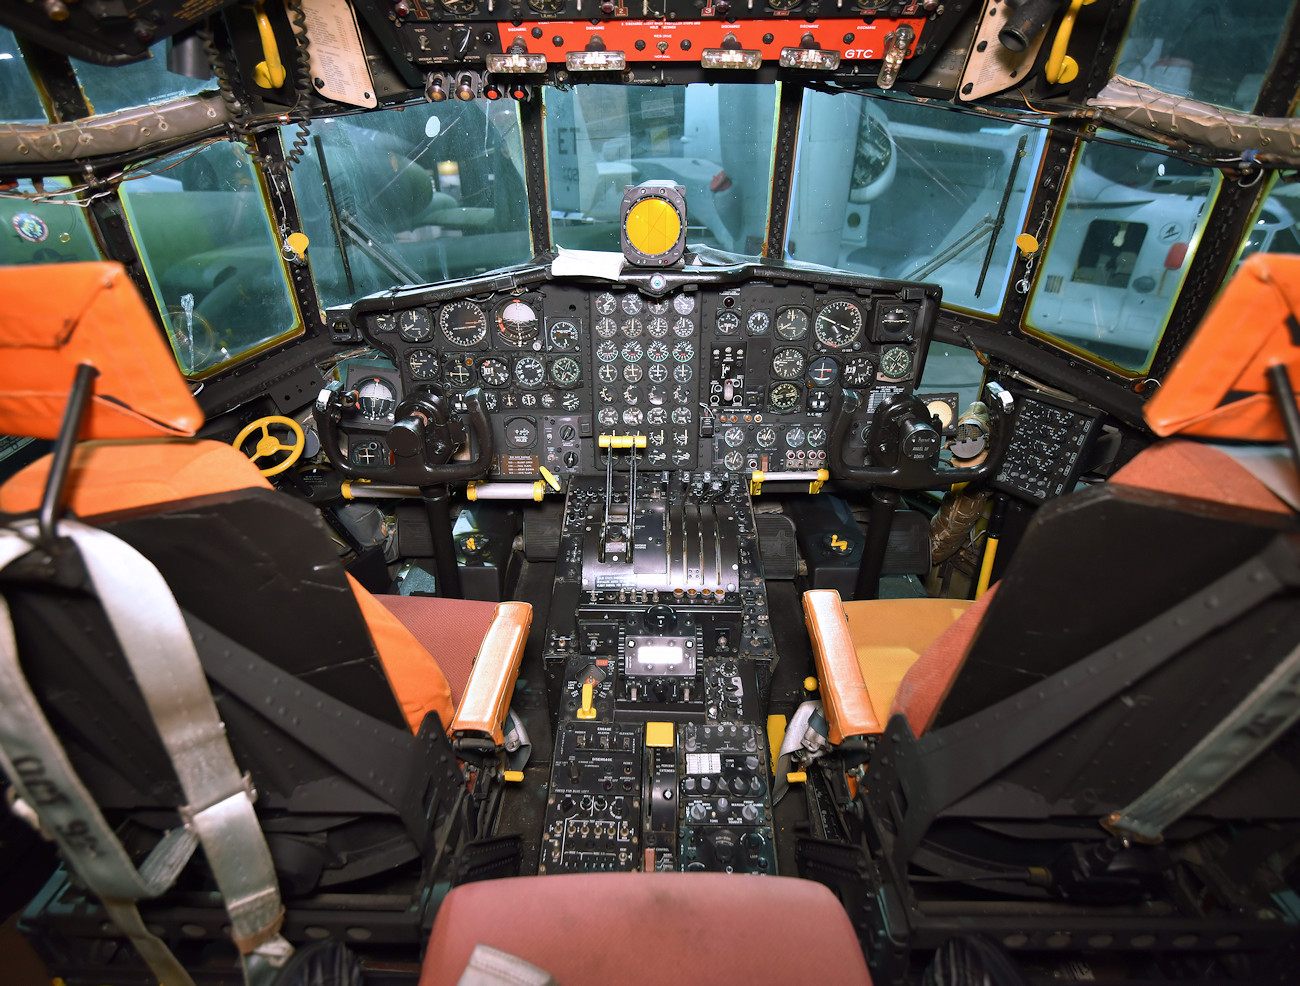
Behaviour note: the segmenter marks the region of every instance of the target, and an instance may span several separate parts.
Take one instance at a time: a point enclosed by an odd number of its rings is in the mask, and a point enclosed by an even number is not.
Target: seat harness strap
[[[33,809],[79,875],[104,902],[106,908],[161,980],[172,986],[192,986],[191,980],[161,941],[146,931],[133,902],[165,892],[187,861],[197,839],[202,844],[230,918],[231,935],[242,957],[245,981],[251,986],[267,983],[293,950],[280,934],[283,912],[274,866],[254,810],[251,781],[238,770],[193,642],[176,601],[156,568],[133,548],[113,535],[66,518],[59,531],[76,544],[91,582],[172,761],[187,803],[179,808],[185,827],[169,832],[138,872],[72,767],[22,675],[9,610],[0,599],[0,761],[25,803]],[[0,533],[0,570],[28,552],[38,533],[34,522],[21,522]]]

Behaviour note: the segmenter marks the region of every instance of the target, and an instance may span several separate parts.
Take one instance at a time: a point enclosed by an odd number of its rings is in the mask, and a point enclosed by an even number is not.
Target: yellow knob
[[[1015,243],[1022,256],[1028,256],[1035,253],[1039,250],[1040,246],[1038,239],[1033,235],[1025,231],[1016,237]]]
[[[804,688],[807,692],[816,692],[818,689],[818,682],[816,678],[812,676],[808,676],[804,680],[803,684]]]
[[[596,715],[596,711],[593,705],[593,699],[594,683],[589,679],[582,685],[582,703],[576,714],[578,719],[594,719]]]

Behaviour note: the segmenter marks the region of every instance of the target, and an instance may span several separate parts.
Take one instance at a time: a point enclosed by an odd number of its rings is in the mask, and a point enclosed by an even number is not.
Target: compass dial
[[[895,380],[905,378],[912,368],[912,356],[910,351],[902,347],[892,347],[882,352],[879,367],[880,377]]]
[[[580,364],[573,357],[564,356],[557,359],[552,363],[550,371],[551,380],[559,387],[564,388],[572,387],[579,381],[581,374]]]
[[[789,413],[798,408],[800,394],[799,389],[794,383],[784,382],[774,385],[769,394],[769,409],[775,413]]]

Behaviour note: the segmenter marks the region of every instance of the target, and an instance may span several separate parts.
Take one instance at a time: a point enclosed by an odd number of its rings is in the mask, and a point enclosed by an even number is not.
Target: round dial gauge
[[[644,325],[641,319],[637,318],[628,318],[621,327],[623,335],[629,338],[635,338],[641,336],[644,330]]]
[[[778,311],[775,332],[778,337],[787,341],[799,341],[807,336],[809,325],[809,314],[801,308],[786,308]]]
[[[471,359],[455,357],[447,361],[444,370],[444,380],[456,387],[467,387],[473,379],[473,374],[472,370],[473,364]]]
[[[650,320],[647,327],[647,332],[651,338],[661,339],[667,336],[670,331],[670,324],[666,318],[656,316]]]
[[[819,448],[826,444],[828,437],[828,432],[825,427],[818,425],[809,429],[807,433],[807,444],[813,448]]]
[[[595,354],[600,361],[607,363],[612,362],[618,358],[618,345],[610,339],[602,342],[596,347]]]
[[[495,357],[490,357],[481,361],[479,365],[479,376],[484,384],[491,387],[502,387],[510,383],[510,370],[504,361]]]
[[[521,387],[532,389],[540,386],[544,383],[546,375],[545,365],[541,359],[535,356],[523,356],[516,361],[514,369],[514,378]]]
[[[573,386],[580,380],[581,370],[579,363],[572,357],[564,356],[557,359],[552,363],[550,373],[552,381],[559,387],[566,388]]]
[[[668,413],[666,409],[661,406],[654,406],[647,411],[646,418],[647,424],[658,426],[666,424],[668,420]]]
[[[673,333],[679,338],[690,338],[694,333],[694,325],[690,319],[685,317],[679,317],[673,324]]]
[[[432,321],[429,312],[424,309],[412,309],[400,313],[397,317],[397,325],[400,337],[406,341],[416,343],[428,341],[432,337],[433,331]]]
[[[433,351],[426,349],[416,349],[407,354],[407,364],[412,378],[419,380],[431,380],[436,378],[438,374],[438,367],[437,356]]]
[[[635,406],[640,402],[641,396],[641,392],[640,388],[634,385],[630,385],[624,389],[622,395],[623,402],[629,405]]]
[[[396,391],[390,382],[381,377],[373,376],[363,378],[357,382],[356,388],[357,400],[357,410],[364,419],[377,421],[384,419],[391,415],[396,405]]]
[[[647,374],[650,380],[657,383],[661,383],[667,381],[669,374],[668,367],[657,361],[649,366]]]
[[[771,320],[769,315],[763,311],[754,311],[746,318],[746,332],[752,335],[759,335],[767,333]]]
[[[690,425],[692,417],[690,408],[685,406],[676,406],[671,413],[671,419],[674,424],[679,425]],[[674,390],[674,397],[678,396]]]
[[[855,303],[845,300],[837,300],[829,303],[818,313],[814,328],[814,333],[818,341],[829,348],[838,349],[848,347],[858,340],[862,334],[863,320],[861,311]]]
[[[900,341],[910,339],[914,320],[916,315],[916,309],[907,305],[894,305],[884,304],[877,308],[875,315],[875,341]]]
[[[808,366],[808,379],[816,387],[829,387],[835,382],[839,375],[839,366],[831,357],[819,357]]]
[[[652,386],[647,389],[647,398],[650,404],[657,406],[662,405],[666,399],[666,392],[662,387]]]
[[[599,398],[603,403],[610,404],[614,403],[615,399],[615,394],[612,388],[608,387],[601,387],[598,393]]]
[[[875,375],[875,366],[870,358],[863,356],[852,358],[845,363],[843,370],[843,382],[850,387],[869,385]]]
[[[644,372],[642,368],[639,364],[629,364],[623,368],[623,376],[624,380],[630,383],[634,383],[640,381]]]
[[[800,394],[798,387],[794,383],[785,382],[774,385],[769,394],[769,409],[775,413],[788,413],[793,411],[798,407]]]
[[[770,426],[764,426],[758,430],[755,437],[758,445],[764,448],[771,448],[776,444],[777,436],[776,430]]]
[[[562,12],[565,4],[565,0],[528,0],[528,6],[533,10],[539,13],[546,13],[553,14]]]
[[[669,358],[670,352],[668,345],[661,341],[654,341],[647,347],[646,354],[650,361],[658,363],[666,361]]]
[[[733,448],[739,447],[743,444],[745,436],[744,430],[738,426],[733,426],[726,429],[723,435],[723,438],[727,445]]]
[[[629,340],[623,344],[620,354],[625,362],[632,363],[639,361],[644,354],[643,346],[638,342],[634,340]]]
[[[724,456],[724,464],[728,470],[735,472],[739,472],[743,470],[745,462],[743,453],[737,450],[731,450]]]
[[[597,416],[599,421],[603,426],[610,427],[617,425],[619,419],[617,410],[612,407],[604,407],[599,412]]]
[[[693,296],[686,294],[679,294],[673,297],[672,305],[675,311],[681,315],[688,315],[694,311],[695,305],[695,300]]]
[[[601,383],[611,383],[618,379],[618,368],[611,363],[604,363],[598,368],[597,375]]]
[[[689,414],[690,391],[684,386],[678,385],[673,387],[672,398],[675,405],[682,405],[674,409],[673,415],[675,421],[679,412],[685,412]]]
[[[881,353],[879,369],[880,376],[887,379],[900,379],[906,376],[910,372],[912,365],[912,355],[908,349],[901,347],[892,347]]]
[[[597,336],[603,339],[608,339],[617,334],[618,328],[618,324],[616,320],[610,317],[604,317],[597,322],[595,328]]]
[[[380,332],[390,332],[395,331],[397,324],[397,319],[395,314],[391,313],[383,313],[375,316],[373,323],[375,331]]]
[[[618,306],[617,300],[610,292],[604,292],[596,296],[594,302],[597,312],[603,315],[610,315],[614,313]]]
[[[439,322],[442,334],[452,344],[463,347],[477,345],[483,341],[487,333],[487,320],[482,310],[477,304],[467,301],[458,301],[443,307],[440,313]]]
[[[675,381],[679,383],[687,383],[693,378],[693,371],[690,365],[684,363],[678,365],[673,368],[672,376]]]
[[[650,301],[647,305],[648,310],[653,314],[658,315],[662,315],[669,311],[672,302],[665,298],[660,298]]]
[[[643,309],[643,302],[640,296],[634,293],[627,293],[622,296],[621,303],[621,307],[624,312],[629,315],[638,315]]]
[[[797,448],[803,444],[806,436],[803,428],[797,425],[790,427],[786,434],[786,443],[792,448]]]
[[[559,320],[550,325],[550,336],[552,347],[561,350],[570,350],[577,344],[578,332],[576,325],[572,322],[567,320]]]
[[[717,314],[715,323],[718,331],[723,334],[727,335],[734,334],[740,328],[740,318],[735,312],[729,311],[722,311]]]
[[[503,340],[509,345],[520,347],[530,344],[538,337],[539,321],[536,310],[530,305],[519,299],[511,299],[498,310],[496,319],[498,330]]]
[[[803,0],[767,0],[767,4],[772,10],[785,11],[793,10],[800,6]]]
[[[464,15],[473,13],[477,7],[477,0],[441,0],[442,6],[448,11],[457,14]]]
[[[945,400],[941,398],[931,399],[926,404],[927,411],[933,416],[939,419],[939,428],[948,429],[954,424],[955,418],[953,407]]]
[[[644,419],[644,414],[642,410],[638,408],[632,407],[624,410],[622,415],[623,423],[630,426],[640,425]]]
[[[686,363],[693,359],[695,354],[695,349],[693,344],[688,340],[680,340],[673,345],[672,350],[673,359],[680,363]]]
[[[777,379],[792,380],[802,377],[806,364],[806,357],[800,350],[792,348],[785,348],[777,351],[773,357],[771,368],[772,373]]]
[[[375,440],[359,442],[348,449],[348,457],[354,464],[367,465],[380,463],[384,457],[384,448],[382,442]]]

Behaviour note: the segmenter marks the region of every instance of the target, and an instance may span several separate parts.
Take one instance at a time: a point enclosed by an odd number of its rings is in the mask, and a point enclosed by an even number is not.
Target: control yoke
[[[483,407],[481,391],[475,387],[465,395],[469,427],[472,433],[474,454],[466,461],[451,461],[466,439],[466,428],[459,419],[447,394],[438,385],[422,385],[399,403],[394,412],[394,422],[387,434],[388,445],[392,452],[391,462],[359,466],[349,461],[340,444],[339,427],[344,411],[355,405],[355,395],[346,394],[336,386],[321,390],[313,408],[313,414],[323,447],[335,468],[347,477],[425,488],[478,478],[488,472],[494,451],[490,421]]]
[[[1013,399],[1008,391],[995,382],[986,384],[991,420],[992,443],[984,461],[979,466],[946,468],[940,465],[941,438],[924,403],[914,395],[900,396],[884,401],[875,411],[866,438],[867,456],[875,465],[852,466],[845,461],[845,451],[854,414],[863,404],[857,392],[845,390],[836,395],[832,402],[833,424],[830,442],[832,473],[837,478],[853,480],[895,490],[945,489],[953,484],[980,480],[996,473],[1010,444],[1012,429]]]

